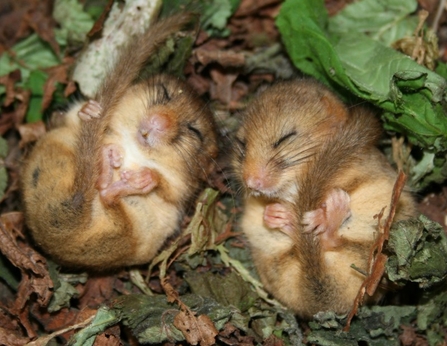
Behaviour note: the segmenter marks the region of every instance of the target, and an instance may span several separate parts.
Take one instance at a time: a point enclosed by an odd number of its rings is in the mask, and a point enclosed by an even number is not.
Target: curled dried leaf
[[[213,323],[208,316],[204,315],[197,317],[191,312],[186,311],[181,311],[175,316],[174,321],[174,326],[180,330],[185,337],[186,341],[192,345],[196,345],[200,343],[202,346],[215,345],[215,337],[218,333],[218,332]]]

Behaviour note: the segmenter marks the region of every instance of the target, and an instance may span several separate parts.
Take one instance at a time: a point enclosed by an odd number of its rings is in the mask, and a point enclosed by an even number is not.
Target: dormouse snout
[[[151,146],[157,145],[166,135],[171,127],[171,121],[168,116],[162,113],[154,113],[149,116],[141,121],[138,131],[138,138],[141,143]]]

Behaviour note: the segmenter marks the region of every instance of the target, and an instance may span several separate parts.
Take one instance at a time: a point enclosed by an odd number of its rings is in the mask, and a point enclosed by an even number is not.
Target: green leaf
[[[38,121],[42,119],[42,98],[44,86],[45,83],[48,78],[48,74],[42,71],[38,70],[33,70],[30,74],[28,79],[24,85],[24,89],[28,89],[31,91],[31,95],[26,116],[26,121],[29,123]]]
[[[416,315],[416,307],[410,306],[373,306],[369,307],[368,306],[360,308],[358,315],[365,328],[374,339],[380,336],[392,337],[396,337],[402,324],[409,324]]]
[[[276,23],[280,31],[285,47],[295,66],[305,73],[313,76],[328,85],[334,85],[334,82],[347,88],[352,90],[356,89],[347,76],[340,60],[324,29],[328,23],[328,16],[322,0],[288,0],[283,3],[279,16],[277,18]]]
[[[442,286],[435,290],[424,292],[424,296],[419,300],[417,319],[417,326],[420,330],[425,331],[429,345],[441,345],[444,340],[445,334],[445,327],[447,324],[447,287],[445,281]]]
[[[140,343],[161,343],[168,340],[183,341],[185,336],[173,325],[173,321],[179,310],[175,304],[168,303],[165,296],[153,296],[149,297],[144,295],[128,295],[118,297],[115,301],[113,309],[117,315],[121,316],[122,322],[130,328]],[[181,297],[182,302],[186,304],[198,316],[204,314],[208,315],[214,323],[219,330],[231,317],[233,308],[223,307],[212,299],[198,296],[193,294],[189,294]]]
[[[62,45],[67,45],[67,41],[72,41],[80,43],[84,42],[87,34],[93,26],[94,22],[92,18],[88,13],[84,11],[83,7],[78,0],[56,0],[54,4],[53,15],[54,19],[59,23],[60,27],[59,29],[55,29],[55,35],[58,43]]]
[[[231,15],[233,10],[235,1],[226,0],[214,1],[201,1],[204,7],[201,17],[201,24],[203,29],[211,36],[220,37],[224,37],[228,36],[230,32],[226,27],[227,22]]]
[[[54,312],[58,311],[64,307],[70,307],[70,302],[71,298],[76,298],[79,294],[75,287],[64,281],[61,281],[60,287],[56,290],[53,295],[50,303],[48,307],[48,312]]]
[[[119,322],[120,318],[118,314],[112,309],[105,307],[101,307],[97,312],[95,317],[89,326],[86,327],[77,333],[70,339],[69,344],[75,346],[91,346],[94,344],[96,336],[104,331],[109,327]]]
[[[436,67],[435,72],[445,79],[447,79],[447,64],[446,64],[442,62],[438,62],[437,66]]]
[[[53,51],[49,45],[38,37],[37,34],[33,34],[21,41],[12,47],[11,53],[7,52],[0,57],[0,76],[7,74],[13,70],[20,69],[23,83],[24,81],[25,84],[32,70],[42,69],[60,64],[60,60]]]
[[[428,148],[434,147],[438,150],[447,150],[447,119],[444,115],[445,111],[442,102],[445,96],[447,85],[446,80],[435,73],[418,64],[408,57],[369,38],[352,33],[344,35],[336,44],[335,48],[343,64],[346,74],[356,86],[351,91],[382,108],[386,111],[383,116],[386,129],[405,133],[412,143]]]
[[[348,21],[346,13],[338,20],[338,15],[328,19],[323,0],[285,0],[276,22],[281,34],[285,47],[295,66],[302,71],[318,79],[329,86],[345,100],[348,96],[352,101],[352,95],[370,102],[385,110],[382,115],[385,129],[404,134],[414,144],[421,147],[425,154],[447,151],[447,124],[446,109],[447,81],[440,75],[421,66],[407,56],[392,49],[353,28],[356,20],[356,11],[345,9],[351,14]],[[447,168],[437,160],[436,171],[426,172],[422,186],[428,185],[430,181],[441,180]],[[413,0],[405,4],[398,0],[386,4],[406,17],[414,4]],[[383,6],[385,2],[375,3],[365,0],[353,3],[357,6]],[[359,28],[368,26],[365,19],[356,21]],[[438,63],[438,70],[444,74],[447,69]],[[381,22],[377,26],[386,22],[385,18],[379,18]]]
[[[408,281],[419,283],[419,287],[426,288],[445,279],[447,275],[447,237],[442,227],[438,224],[421,215],[418,219],[400,221],[394,224],[391,230],[387,248],[392,254],[390,255],[386,265],[386,271],[390,280],[397,283],[404,283]]]
[[[362,33],[388,46],[399,39],[412,35],[419,21],[417,16],[410,16],[417,8],[417,0],[363,0],[351,3],[346,6],[330,20],[328,30],[333,34],[345,34],[351,32]]]
[[[88,278],[86,274],[61,274],[57,272],[57,265],[50,261],[48,264],[51,278],[54,284],[54,292],[48,307],[48,312],[54,312],[58,311],[64,307],[70,307],[70,302],[72,298],[77,298],[79,295],[79,293],[74,286],[75,285],[80,283],[85,284]]]
[[[359,341],[363,341],[366,345],[375,345],[380,346],[399,345],[399,333],[401,324],[407,324],[416,317],[416,308],[411,306],[374,306],[359,308],[358,317],[352,321],[349,333],[340,331],[345,324],[343,316],[337,316],[332,312],[322,312],[313,317],[316,319],[308,324],[312,330],[307,339],[310,342],[319,345],[331,346],[358,345]]]
[[[189,271],[185,273],[184,278],[190,287],[192,292],[204,297],[209,297],[214,299],[223,306],[227,306],[231,305],[237,307],[242,312],[247,311],[254,303],[258,297],[251,289],[250,285],[246,282],[238,275],[233,271],[224,276],[210,272],[201,273],[196,271]]]

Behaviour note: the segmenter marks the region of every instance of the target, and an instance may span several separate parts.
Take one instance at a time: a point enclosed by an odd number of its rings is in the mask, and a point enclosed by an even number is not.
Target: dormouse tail
[[[298,195],[292,208],[297,212],[293,223],[297,238],[295,247],[296,255],[305,268],[313,268],[301,280],[306,283],[308,299],[314,301],[313,306],[320,306],[323,310],[325,306],[333,306],[334,293],[339,290],[332,273],[328,273],[323,256],[323,252],[318,238],[313,234],[305,233],[301,223],[305,211],[317,210],[326,197],[325,193],[329,190],[335,178],[350,166],[357,163],[365,152],[376,145],[382,132],[380,124],[374,115],[366,109],[357,108],[352,110],[346,122],[327,138],[318,151],[310,164],[309,169],[298,182],[299,191],[304,191]]]
[[[152,24],[146,32],[132,41],[122,52],[100,87],[95,98],[102,107],[102,115],[100,119],[95,119],[82,123],[76,149],[77,171],[74,184],[74,195],[85,204],[89,205],[95,196],[95,185],[99,176],[101,140],[109,122],[109,118],[113,113],[113,109],[137,78],[149,58],[154,55],[163,43],[171,36],[193,21],[195,14],[188,12],[175,15]]]

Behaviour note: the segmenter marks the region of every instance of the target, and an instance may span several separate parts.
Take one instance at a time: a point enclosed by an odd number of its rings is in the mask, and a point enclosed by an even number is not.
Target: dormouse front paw
[[[287,235],[292,238],[293,236],[293,218],[294,216],[291,210],[282,204],[280,203],[273,203],[267,205],[264,210],[264,224],[269,228],[278,229]]]
[[[113,204],[118,198],[133,195],[143,195],[152,191],[159,183],[159,178],[156,172],[147,167],[143,167],[138,170],[126,170],[121,172],[120,175],[121,179],[112,183],[107,188],[100,190],[101,199],[107,204]]]
[[[126,170],[121,172],[121,180],[125,182],[128,186],[127,192],[130,196],[130,194],[145,194],[151,191],[158,183],[158,175],[154,171],[147,167],[143,167],[138,170]]]
[[[89,121],[95,118],[96,119],[101,117],[102,108],[100,104],[96,101],[94,100],[89,100],[80,110],[78,113],[79,118],[84,121]]]
[[[123,158],[122,149],[120,145],[114,144],[107,144],[102,148],[101,155],[101,169],[97,184],[100,190],[107,188],[112,182],[114,169],[120,168],[123,162]]]
[[[326,199],[320,208],[304,213],[302,223],[304,226],[304,232],[308,233],[312,233],[316,235],[321,235],[321,240],[329,244],[330,242],[334,247],[338,243],[336,233],[345,221],[351,217],[350,200],[350,196],[346,191],[337,188],[329,192]]]
[[[320,208],[307,212],[304,214],[302,222],[305,226],[304,232],[308,233],[312,232],[316,234],[319,234],[328,230],[336,230],[351,216],[350,203],[350,197],[348,193],[341,189],[333,189],[328,195],[325,201]]]

